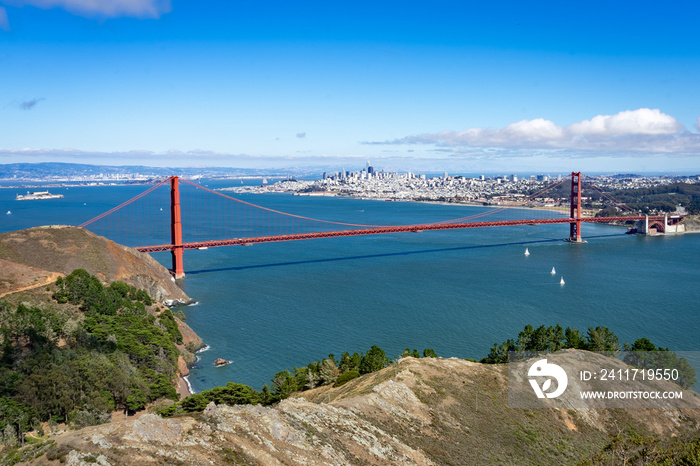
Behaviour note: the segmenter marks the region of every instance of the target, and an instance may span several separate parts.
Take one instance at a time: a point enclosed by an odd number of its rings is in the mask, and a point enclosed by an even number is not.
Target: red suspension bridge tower
[[[582,216],[581,209],[581,172],[571,172],[571,187],[570,210],[570,217],[573,220],[570,224],[570,235],[568,241],[579,243],[583,242],[581,235],[581,220]]]
[[[170,179],[171,185],[171,241],[172,247],[171,251],[172,259],[172,272],[175,279],[179,279],[184,278],[183,253],[184,248],[182,242],[182,230],[179,187],[179,177],[173,175]]]

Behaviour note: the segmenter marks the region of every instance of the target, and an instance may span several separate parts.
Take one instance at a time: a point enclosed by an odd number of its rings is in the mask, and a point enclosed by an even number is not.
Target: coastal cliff
[[[155,318],[155,326],[163,326],[162,322],[173,321],[172,333],[177,351],[176,373],[170,379],[182,397],[190,394],[187,383],[183,378],[189,374],[188,366],[195,362],[194,352],[205,346],[201,339],[184,321],[184,315],[173,316],[166,306],[193,302],[177,285],[172,279],[169,271],[148,255],[120,245],[81,228],[66,226],[49,226],[9,232],[0,234],[0,297],[7,302],[7,319],[19,319],[12,306],[32,307],[44,322],[66,322],[71,329],[85,321],[84,307],[68,302],[58,303],[55,293],[63,288],[56,284],[78,268],[95,277],[106,287],[118,281],[146,292],[153,302],[148,304],[144,310]],[[62,348],[73,339],[69,328],[53,328],[49,335],[58,337],[57,346]],[[0,325],[9,324],[0,320]]]
[[[677,409],[660,402],[642,409],[572,409],[562,406],[538,409],[514,409],[508,407],[508,375],[506,365],[488,365],[456,359],[407,357],[380,371],[357,378],[340,387],[325,386],[293,396],[271,407],[255,405],[232,406],[209,404],[202,413],[166,418],[151,414],[55,436],[37,451],[38,459],[51,458],[74,464],[91,461],[103,464],[169,463],[192,464],[418,464],[575,464],[582,461],[586,464],[622,464],[617,458],[632,458],[637,453],[634,441],[653,438],[656,442],[650,454],[664,455],[666,442],[686,442],[688,436],[697,435],[700,418],[700,400],[694,395],[688,399],[687,409]],[[608,364],[608,357],[587,352],[588,357],[600,358],[600,364]],[[570,350],[571,355],[578,357],[579,351]]]
[[[685,226],[687,232],[700,232],[700,215],[689,215],[683,219],[681,223]]]
[[[103,237],[98,236],[82,228],[70,226],[44,226],[0,234],[0,259],[47,271],[66,275],[77,269],[83,269],[107,284],[118,280],[146,291],[154,300],[168,305],[188,303],[192,301],[177,285],[171,278],[170,273],[149,255],[118,244]]]

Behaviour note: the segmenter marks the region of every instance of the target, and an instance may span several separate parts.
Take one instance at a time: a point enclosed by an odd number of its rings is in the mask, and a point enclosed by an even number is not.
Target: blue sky
[[[361,168],[366,160],[384,169],[508,172],[572,171],[619,172],[665,171],[700,172],[700,91],[700,36],[697,32],[699,2],[499,1],[258,2],[157,0],[0,0],[0,163],[56,161],[120,165],[274,167],[342,166]]]

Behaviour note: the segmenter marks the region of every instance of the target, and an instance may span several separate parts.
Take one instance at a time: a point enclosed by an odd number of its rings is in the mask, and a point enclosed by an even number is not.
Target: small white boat
[[[562,285],[565,285],[565,281],[564,281],[563,277],[561,277],[560,284],[560,285],[564,286]]]
[[[529,250],[528,249],[527,247],[524,253],[525,256],[529,256],[530,254]]]
[[[11,211],[9,209],[6,214],[9,215],[11,215]]]
[[[557,274],[556,273],[555,268],[553,267],[550,273],[553,275]]]
[[[209,248],[207,247],[199,247],[196,249],[201,250],[206,250]]]

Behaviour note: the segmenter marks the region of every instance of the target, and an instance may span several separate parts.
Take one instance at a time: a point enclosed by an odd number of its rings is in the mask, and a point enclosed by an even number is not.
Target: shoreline
[[[211,349],[189,325],[177,318],[178,330],[179,330],[183,338],[183,343],[180,345],[176,345],[180,352],[179,359],[179,363],[178,378],[176,386],[177,391],[181,396],[181,398],[195,394],[195,393],[189,380],[190,368],[196,364],[199,359],[197,353]],[[188,346],[195,350],[189,351]]]
[[[563,214],[567,213],[568,206],[557,206],[559,209],[549,208],[546,206],[529,206],[502,204],[484,204],[483,202],[465,201],[452,202],[443,200],[420,199],[391,197],[391,196],[382,197],[378,196],[374,197],[370,197],[358,195],[351,195],[346,193],[322,192],[303,193],[295,191],[274,191],[270,190],[262,192],[248,191],[238,191],[238,188],[221,188],[216,191],[229,191],[238,194],[258,194],[262,195],[269,194],[286,194],[294,196],[321,197],[325,197],[385,202],[403,202],[433,204],[439,205],[458,206],[493,208],[516,208],[523,209],[559,211],[560,208]]]

